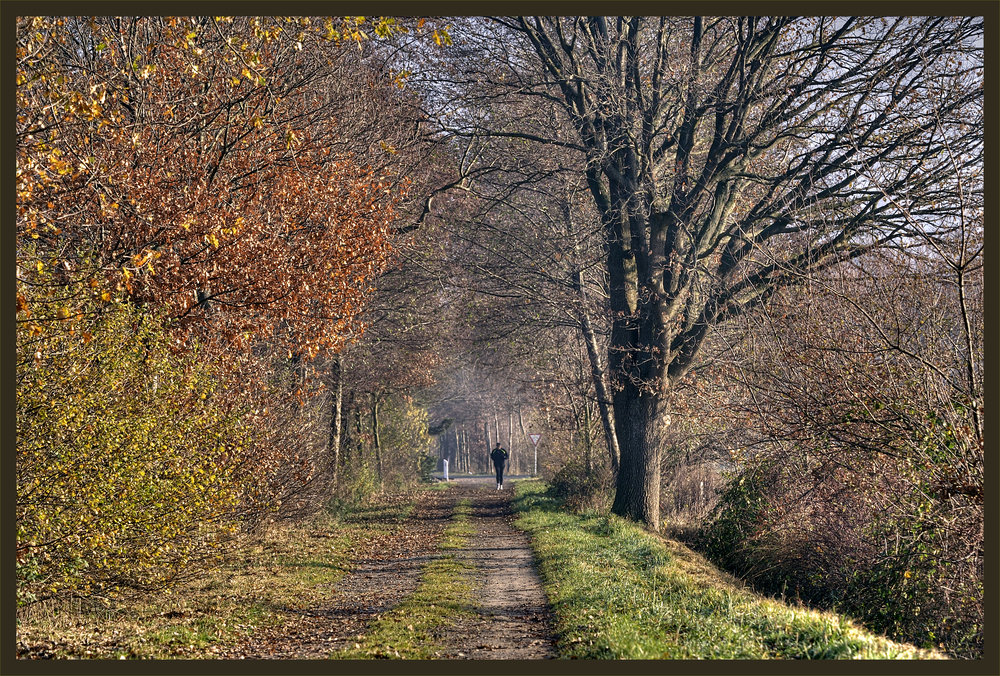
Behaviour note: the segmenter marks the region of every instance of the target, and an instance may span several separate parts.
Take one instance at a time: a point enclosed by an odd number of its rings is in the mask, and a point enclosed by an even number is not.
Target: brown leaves
[[[225,342],[239,336],[279,341],[309,356],[338,345],[360,330],[354,322],[374,277],[386,266],[391,250],[389,230],[400,193],[348,153],[331,150],[339,135],[331,116],[321,115],[315,94],[328,86],[321,77],[302,77],[309,56],[287,48],[307,38],[286,28],[281,18],[222,20],[209,27],[194,18],[174,18],[164,21],[131,18],[130,43],[123,44],[113,21],[93,20],[77,25],[98,46],[96,52],[76,56],[90,62],[68,75],[40,52],[24,48],[19,64],[18,236],[35,239],[64,214],[75,214],[67,231],[56,230],[64,243],[92,255],[112,286],[175,317],[180,335]],[[41,36],[25,39],[50,47],[66,42],[69,34],[55,21],[32,21]],[[106,285],[92,286],[94,295],[111,303]]]

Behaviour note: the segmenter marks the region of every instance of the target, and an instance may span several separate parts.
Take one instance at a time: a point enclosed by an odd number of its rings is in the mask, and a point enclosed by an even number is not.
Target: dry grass
[[[260,542],[246,544],[226,565],[174,590],[111,608],[71,602],[40,604],[23,612],[17,619],[17,657],[127,659],[212,658],[237,648],[252,634],[281,623],[289,611],[312,606],[331,594],[357,552],[377,545],[378,539],[390,537],[413,508],[412,495],[344,517],[325,514],[299,524],[274,524]]]

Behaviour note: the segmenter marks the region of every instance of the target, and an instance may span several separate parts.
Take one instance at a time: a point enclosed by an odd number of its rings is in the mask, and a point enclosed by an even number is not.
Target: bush
[[[739,574],[759,590],[837,609],[864,621],[871,629],[924,646],[942,648],[961,658],[979,658],[983,643],[982,611],[983,579],[981,561],[972,545],[980,538],[981,506],[975,494],[945,494],[932,479],[946,468],[956,466],[957,445],[945,452],[955,435],[947,426],[923,437],[910,454],[901,454],[892,461],[855,451],[853,462],[844,463],[846,449],[838,449],[838,464],[806,459],[805,453],[798,461],[756,460],[732,477],[696,543],[713,561]]]
[[[588,472],[582,462],[572,459],[556,472],[549,483],[552,494],[569,508],[575,511],[581,511],[591,509],[602,511],[608,510],[611,504],[612,478],[610,472],[603,466],[594,467]]]
[[[215,373],[195,355],[175,356],[159,322],[126,305],[115,310],[42,325],[18,323],[16,483],[18,605],[61,596],[110,596],[127,589],[157,589],[217,558],[252,502],[253,486],[245,480],[249,466],[235,428],[240,420],[227,414],[214,395]]]
[[[432,454],[424,454],[419,457],[419,467],[418,472],[421,483],[432,483],[432,472],[437,468],[438,458]]]

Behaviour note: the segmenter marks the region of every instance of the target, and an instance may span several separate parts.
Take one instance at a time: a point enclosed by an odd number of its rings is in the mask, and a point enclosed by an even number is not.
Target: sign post
[[[533,444],[534,448],[534,464],[532,476],[537,476],[537,447],[540,439],[542,435],[537,433],[533,433],[528,435]]]

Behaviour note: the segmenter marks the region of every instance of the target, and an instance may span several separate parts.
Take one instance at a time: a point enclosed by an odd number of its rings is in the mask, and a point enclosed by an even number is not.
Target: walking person
[[[503,448],[498,441],[496,447],[491,453],[490,456],[493,462],[496,472],[497,486],[497,490],[503,490],[503,474],[505,465],[509,455],[507,450]]]

